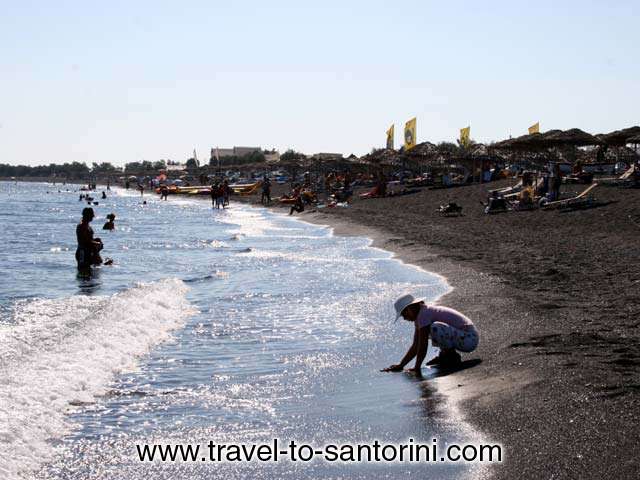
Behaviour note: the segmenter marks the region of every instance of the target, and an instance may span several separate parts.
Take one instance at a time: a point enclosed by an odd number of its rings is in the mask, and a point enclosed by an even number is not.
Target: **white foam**
[[[172,330],[179,327],[194,310],[185,297],[187,288],[180,280],[171,279],[150,284],[137,286],[109,297],[75,296],[52,300],[33,300],[15,305],[12,323],[0,325],[0,443],[6,455],[0,455],[0,478],[12,480],[26,477],[55,454],[54,440],[60,438],[73,428],[64,414],[72,404],[94,401],[95,396],[104,393],[116,374],[134,368],[138,357],[169,337]]]

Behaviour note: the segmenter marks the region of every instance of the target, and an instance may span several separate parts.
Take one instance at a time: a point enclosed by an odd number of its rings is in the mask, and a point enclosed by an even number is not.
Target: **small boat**
[[[185,186],[185,187],[173,185],[169,185],[167,188],[167,194],[198,195],[210,195],[211,190],[209,186]],[[161,187],[155,188],[155,191],[158,195],[162,193]]]
[[[228,185],[234,193],[238,195],[250,195],[256,193],[262,184],[262,181],[252,183],[248,184],[234,184]]]

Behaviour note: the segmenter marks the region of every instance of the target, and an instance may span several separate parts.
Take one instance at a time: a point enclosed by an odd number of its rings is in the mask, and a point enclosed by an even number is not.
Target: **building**
[[[280,159],[280,154],[277,150],[272,153],[266,153],[264,154],[265,158],[266,163],[277,163]]]
[[[215,158],[216,149],[219,157],[221,158],[233,156],[240,157],[250,154],[256,151],[261,151],[261,147],[251,147],[239,146],[235,146],[232,148],[212,148],[212,156]]]

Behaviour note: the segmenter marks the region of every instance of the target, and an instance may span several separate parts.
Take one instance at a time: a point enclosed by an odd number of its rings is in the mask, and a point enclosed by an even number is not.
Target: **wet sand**
[[[479,350],[462,358],[482,361],[476,366],[432,380],[486,440],[501,442],[505,449],[505,463],[492,469],[495,478],[599,478],[606,476],[637,479],[640,406],[640,190],[600,186],[594,192],[602,207],[566,212],[541,210],[490,215],[482,214],[487,189],[515,183],[507,181],[442,190],[423,189],[409,196],[353,201],[351,207],[305,211],[299,216],[302,220],[334,226],[336,234],[373,237],[376,246],[395,252],[401,259],[447,277],[454,290],[439,302],[464,311],[476,322],[482,334]],[[435,211],[439,205],[452,200],[463,206],[463,217],[441,218]],[[583,185],[566,185],[564,191],[582,191]],[[380,359],[381,367],[395,359]],[[259,203],[259,196],[244,200]],[[274,195],[284,189],[277,186]]]

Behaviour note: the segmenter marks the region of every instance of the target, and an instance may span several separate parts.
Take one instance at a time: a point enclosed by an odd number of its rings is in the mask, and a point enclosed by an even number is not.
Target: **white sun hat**
[[[402,315],[402,313],[406,307],[416,303],[422,302],[426,299],[422,298],[417,298],[410,294],[406,294],[395,300],[394,307],[397,315],[396,318],[397,321]]]

